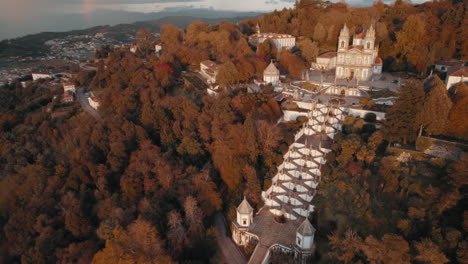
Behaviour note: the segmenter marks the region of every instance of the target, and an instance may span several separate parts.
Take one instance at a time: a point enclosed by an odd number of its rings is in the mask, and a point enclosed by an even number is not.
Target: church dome
[[[244,196],[244,199],[241,203],[237,208],[238,213],[243,214],[249,214],[253,212],[253,209]]]
[[[305,237],[308,236],[312,236],[314,235],[316,230],[312,225],[306,217],[305,219],[298,228],[297,231],[297,233]]]
[[[264,70],[264,75],[279,75],[279,71],[273,63],[272,61],[269,66]]]

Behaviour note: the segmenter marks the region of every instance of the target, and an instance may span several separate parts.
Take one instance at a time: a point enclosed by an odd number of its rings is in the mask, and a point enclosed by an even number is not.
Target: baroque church
[[[336,79],[346,79],[364,81],[370,80],[374,74],[381,74],[382,72],[383,61],[378,55],[378,48],[375,42],[375,31],[372,25],[370,27],[367,31],[354,35],[352,39],[352,45],[350,45],[350,34],[349,29],[345,24],[339,35],[337,52],[328,52],[318,56],[316,62],[312,64],[312,68],[318,70],[330,70],[335,69],[335,73]]]

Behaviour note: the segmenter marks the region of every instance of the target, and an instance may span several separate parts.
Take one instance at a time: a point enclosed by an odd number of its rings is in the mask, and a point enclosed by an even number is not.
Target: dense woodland
[[[431,135],[450,135],[454,137],[461,136],[465,139],[468,134],[466,101],[463,106],[459,103],[468,98],[466,85],[459,85],[460,91],[450,99],[443,83],[436,77],[424,83],[417,80],[410,80],[400,90],[398,99],[390,110],[381,130],[376,130],[375,118],[370,117],[363,119],[348,116],[344,122],[342,133],[336,137],[332,153],[327,156],[327,163],[322,170],[322,181],[319,187],[319,194],[314,200],[319,209],[313,215],[318,228],[323,263],[468,263],[466,234],[468,220],[466,195],[468,180],[468,158],[466,154],[456,161],[431,156],[406,148],[392,148],[398,152],[391,152],[388,143],[397,141],[411,147],[416,140],[420,129]]]
[[[267,187],[291,141],[292,132],[299,124],[292,122],[283,126],[274,126],[281,113],[278,102],[264,94],[247,94],[243,89],[233,89],[216,97],[209,97],[181,77],[181,72],[207,58],[220,62],[219,84],[232,86],[260,75],[271,59],[278,59],[281,71],[295,78],[321,51],[334,50],[337,32],[345,21],[357,31],[374,19],[381,44],[381,54],[390,70],[410,70],[420,74],[437,58],[466,58],[466,2],[443,1],[414,6],[402,1],[386,6],[379,2],[368,8],[351,8],[341,2],[300,1],[295,9],[278,11],[260,18],[243,21],[239,26],[226,22],[214,25],[195,22],[182,31],[171,24],[161,29],[162,54],[154,55],[154,41],[149,30],[138,31],[139,49],[135,55],[124,49],[102,49],[96,55],[101,61],[96,72],[81,72],[76,81],[76,85],[90,87],[102,98],[100,111],[105,120],[98,121],[74,107],[65,117],[54,118],[52,113],[59,103],[52,97],[57,93],[38,82],[23,89],[18,81],[0,89],[0,263],[219,263],[213,223],[214,214],[221,210],[231,221],[244,194],[256,208],[261,207],[260,192]],[[379,132],[360,119],[347,118],[343,135],[337,137],[333,152],[324,168],[317,205],[314,223],[318,227],[321,258],[324,263],[336,261],[348,263],[443,263],[448,261],[466,263],[466,201],[461,198],[466,189],[466,158],[455,162],[439,159],[415,160],[387,155],[385,150],[388,143],[397,142],[413,144],[419,132],[466,140],[466,87],[461,86],[447,95],[436,78],[425,84],[414,80],[400,91],[400,98],[389,112],[389,120]],[[258,21],[264,31],[278,31],[301,36],[297,50],[276,52],[270,42],[261,43],[257,51],[248,43],[246,34],[253,30]],[[402,122],[414,123],[414,124],[401,131]],[[442,106],[442,113],[432,114],[436,106]]]

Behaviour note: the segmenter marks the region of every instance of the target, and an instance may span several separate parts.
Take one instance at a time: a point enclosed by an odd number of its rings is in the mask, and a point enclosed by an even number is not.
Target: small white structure
[[[130,52],[135,53],[136,53],[138,49],[138,45],[134,43],[135,44],[131,44],[130,48]]]
[[[316,229],[315,229],[309,221],[307,217],[306,217],[302,223],[298,228],[296,232],[296,245],[303,250],[312,250],[314,245],[314,237]]]
[[[76,93],[76,91],[75,84],[73,83],[65,83],[63,84],[64,92],[69,91],[74,92],[72,93]]]
[[[36,80],[43,79],[52,78],[52,75],[50,73],[42,72],[33,72],[32,75],[33,81],[38,81]]]
[[[158,55],[159,55],[160,51],[162,51],[162,43],[159,43],[155,44],[155,54]]]
[[[459,69],[447,75],[446,84],[447,85],[446,87],[447,89],[451,88],[454,84],[461,82],[468,82],[468,67],[460,67]]]
[[[240,227],[248,228],[253,222],[253,209],[246,199],[245,195],[244,198],[240,205],[238,206],[237,211],[237,223],[238,223]]]
[[[202,76],[206,79],[208,83],[215,83],[219,70],[219,66],[217,63],[210,60],[205,60],[200,63],[200,72]]]
[[[88,96],[88,101],[91,107],[97,110],[100,105],[100,99],[98,97],[94,96],[90,96],[89,98]]]
[[[263,78],[264,82],[274,84],[272,85],[277,85],[279,81],[280,73],[279,71],[273,63],[272,61],[264,71],[263,76]]]

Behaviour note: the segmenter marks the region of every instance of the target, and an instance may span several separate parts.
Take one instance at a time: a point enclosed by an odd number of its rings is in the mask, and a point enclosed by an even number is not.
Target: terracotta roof
[[[453,66],[458,66],[463,64],[465,62],[461,61],[448,61],[440,60],[433,63],[436,65]]]
[[[365,34],[364,32],[363,32],[359,34],[354,37],[354,39],[364,39],[366,35]]]
[[[354,49],[355,48],[361,50],[363,49],[363,46],[359,45],[360,46],[349,46],[348,50]]]
[[[91,97],[90,97],[92,101],[96,102],[100,102],[100,98],[95,96]]]
[[[298,228],[297,231],[297,233],[301,234],[303,236],[313,236],[316,230],[312,225],[306,217],[304,220]]]
[[[264,71],[264,75],[279,75],[279,71],[273,63],[272,61]]]
[[[449,76],[468,77],[468,67],[461,67],[461,68],[451,74],[449,74],[451,75]]]
[[[253,209],[244,196],[244,199],[238,207],[237,210],[240,214],[249,214],[253,212]]]
[[[75,84],[74,83],[67,82],[62,84],[64,85],[62,86],[74,86]]]
[[[373,62],[376,64],[383,64],[383,60],[379,57],[376,57],[375,61]]]
[[[337,52],[326,52],[318,56],[318,58],[332,58],[337,56]]]
[[[259,38],[270,38],[277,39],[290,38],[294,38],[294,36],[288,34],[272,33],[262,33],[258,34],[257,32],[256,36]]]
[[[205,65],[207,67],[211,68],[215,68],[219,65],[217,63],[210,60],[204,60],[206,61],[202,61],[201,64]]]

